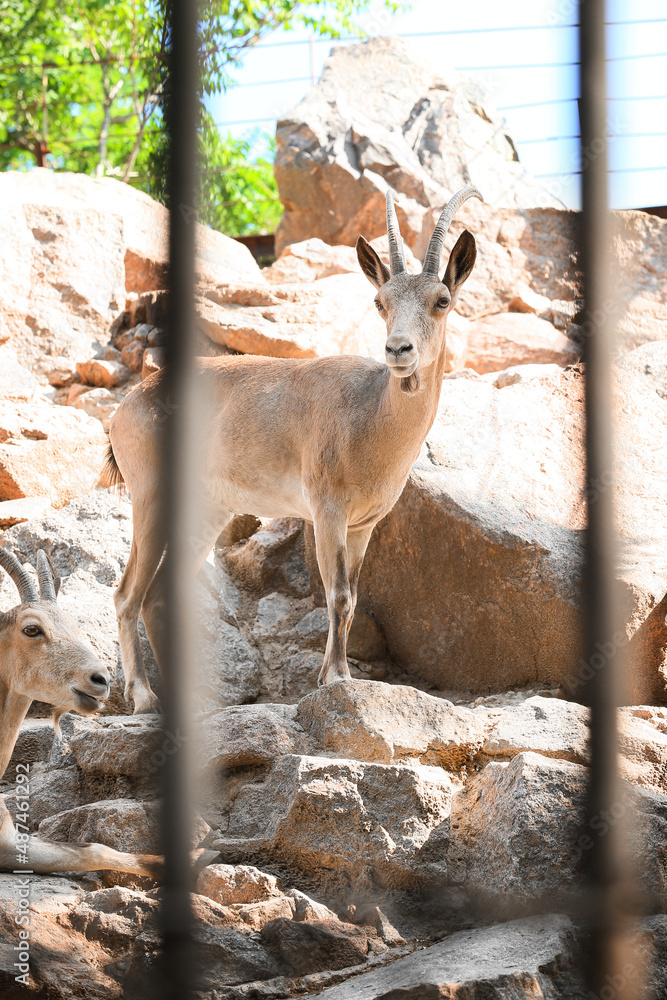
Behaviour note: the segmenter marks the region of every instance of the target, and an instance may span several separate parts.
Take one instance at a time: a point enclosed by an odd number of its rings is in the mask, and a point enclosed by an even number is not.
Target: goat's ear
[[[467,279],[472,271],[476,260],[476,241],[470,232],[463,230],[451,252],[443,280],[444,284],[449,288],[452,296],[452,305],[457,296],[459,289]]]
[[[359,263],[363,272],[372,284],[378,289],[391,278],[389,270],[381,260],[376,252],[364,237],[360,235],[357,240],[356,246],[356,250]]]

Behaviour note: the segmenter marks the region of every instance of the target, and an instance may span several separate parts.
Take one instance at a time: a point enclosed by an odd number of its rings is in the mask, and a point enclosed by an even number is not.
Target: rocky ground
[[[404,985],[421,998],[427,985],[464,984],[474,998],[493,985],[497,997],[578,997],[577,960],[586,938],[568,916],[588,846],[580,831],[588,756],[588,712],[557,689],[532,687],[486,696],[446,692],[401,674],[376,623],[361,614],[350,640],[353,681],[315,689],[326,632],[326,614],[312,600],[301,524],[279,520],[214,553],[198,582],[203,631],[201,700],[196,727],[202,777],[195,842],[220,852],[219,860],[199,873],[195,898],[202,998],[286,997],[308,993],[335,998],[382,997]],[[9,528],[2,541],[26,559],[40,544],[47,547],[64,581],[60,598],[116,676],[108,711],[99,719],[63,716],[61,742],[38,705],[24,727],[1,789],[12,803],[16,763],[31,762],[30,820],[34,830],[58,840],[103,842],[123,851],[158,850],[160,768],[175,745],[154,716],[126,716],[112,601],[113,585],[129,554],[131,527],[129,503],[97,491],[56,511]],[[93,996],[131,996],[147,981],[156,956],[159,889],[151,880],[105,872],[78,876],[30,877],[33,992],[43,997]],[[633,848],[654,915],[644,922],[636,945],[646,960],[665,945],[667,892],[667,708],[635,705],[622,712],[623,765],[636,832]],[[10,984],[19,875],[1,875],[4,943],[0,949],[0,975]],[[14,601],[7,579],[0,593],[5,606]],[[666,989],[667,972],[659,962],[653,974]],[[527,916],[547,900],[547,915]]]
[[[310,97],[280,123],[277,174],[286,208],[276,263],[261,271],[243,246],[197,225],[197,313],[202,354],[245,352],[290,357],[358,353],[383,357],[383,328],[347,237],[362,232],[384,253],[380,210],[387,182],[397,189],[410,269],[415,269],[435,213],[460,181],[461,162],[435,152],[431,136],[445,136],[440,149],[476,149],[470,167],[488,202],[466,204],[449,240],[467,226],[478,240],[478,264],[448,325],[448,364],[437,419],[398,504],[373,535],[360,582],[360,602],[348,645],[353,680],[316,689],[328,625],[309,525],[297,520],[234,519],[197,580],[201,641],[197,727],[201,779],[195,842],[220,853],[198,876],[194,900],[201,1000],[270,1000],[307,994],[339,1000],[427,1000],[432,997],[574,999],[588,997],[577,970],[588,943],[574,904],[581,873],[606,824],[581,831],[588,759],[588,712],[579,702],[592,666],[581,659],[581,539],[586,507],[611,481],[583,490],[581,342],[588,332],[580,310],[575,215],[552,206],[515,160],[511,139],[465,80],[441,79],[421,66],[402,72],[415,92],[398,99],[390,84],[411,60],[400,44],[384,43],[338,50]],[[62,580],[60,598],[114,675],[111,697],[101,718],[63,717],[58,741],[45,706],[33,706],[0,789],[12,805],[17,762],[31,764],[30,827],[55,840],[96,840],[121,850],[158,850],[160,768],[179,741],[161,730],[157,716],[127,716],[112,596],[130,552],[131,500],[96,487],[112,413],[139,379],[160,367],[165,318],[166,211],[117,181],[38,171],[0,175],[0,541],[31,566],[42,546]],[[630,667],[620,732],[626,799],[610,822],[633,816],[631,848],[648,906],[632,944],[633,968],[649,970],[646,998],[667,995],[667,513],[667,393],[666,222],[638,211],[616,215],[620,334],[615,365],[617,510],[623,550],[617,575],[625,622],[602,658],[624,651]],[[158,883],[102,871],[90,875],[30,876],[31,980],[28,992],[41,999],[140,997],[156,964]],[[0,874],[0,980],[4,996],[25,995],[14,983],[18,875]],[[375,91],[372,120],[356,102],[371,69]],[[17,603],[12,582],[0,577],[0,609]],[[161,684],[144,634],[141,642],[154,688]]]

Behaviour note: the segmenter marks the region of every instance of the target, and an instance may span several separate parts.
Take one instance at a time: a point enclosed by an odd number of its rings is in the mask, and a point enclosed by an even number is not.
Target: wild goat
[[[203,433],[207,473],[202,488],[206,509],[207,537],[194,570],[198,569],[234,512],[269,517],[297,516],[313,523],[317,558],[327,598],[330,627],[319,684],[350,677],[345,647],[355,608],[359,574],[373,527],[395,505],[436,415],[444,370],[446,320],[476,260],[475,239],[464,230],[452,250],[442,281],[439,272],[443,243],[456,210],[470,197],[483,198],[473,186],[456,193],[444,209],[433,232],[420,275],[408,274],[391,191],[387,192],[387,228],[390,252],[390,270],[361,235],[357,241],[357,257],[364,273],[378,291],[374,302],[387,327],[384,364],[365,357],[345,356],[288,360],[250,355],[200,360],[201,389],[213,402],[215,417]],[[115,596],[127,698],[133,698],[135,713],[157,709],[142,661],[137,628],[141,613],[158,661],[163,592],[161,560],[166,542],[160,521],[159,441],[161,372],[155,373],[128,394],[111,421],[106,481],[110,486],[125,481],[133,501],[134,534],[129,561]]]
[[[109,673],[97,658],[91,646],[78,637],[75,622],[60,610],[56,602],[56,585],[44,551],[40,550],[37,557],[39,595],[31,577],[18,560],[6,549],[0,548],[0,562],[18,588],[21,604],[0,615],[0,779],[4,774],[14,749],[21,727],[32,701],[38,700],[54,706],[54,724],[67,710],[88,716],[99,710],[109,694]],[[20,824],[26,831],[16,830],[4,800],[0,796],[0,870],[30,870],[37,873],[107,869],[155,876],[161,860],[155,856],[123,853],[101,844],[72,844],[51,842],[35,836],[27,837],[27,822]],[[25,797],[27,775],[24,771],[17,774],[17,788]]]

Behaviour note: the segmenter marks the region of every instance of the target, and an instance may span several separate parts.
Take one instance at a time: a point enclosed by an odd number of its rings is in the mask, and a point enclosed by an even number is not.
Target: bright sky
[[[504,114],[525,168],[538,177],[569,207],[580,207],[577,171],[578,121],[576,100],[578,89],[577,46],[576,16],[577,0],[516,0],[500,5],[497,0],[471,0],[456,4],[441,0],[412,0],[410,13],[391,17],[376,4],[362,22],[369,35],[421,35],[407,39],[422,58],[466,72],[485,86],[491,103]],[[643,207],[667,204],[667,12],[664,0],[607,0],[607,21],[616,23],[608,25],[610,152],[610,201],[614,208]],[[238,86],[208,102],[216,122],[236,136],[249,136],[257,127],[273,133],[276,118],[296,105],[318,77],[332,45],[352,43],[315,40],[311,48],[306,30],[275,33],[250,52],[236,75]]]

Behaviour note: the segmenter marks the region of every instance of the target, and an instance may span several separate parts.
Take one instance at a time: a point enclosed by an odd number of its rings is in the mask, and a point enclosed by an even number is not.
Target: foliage
[[[27,169],[36,164],[56,169],[115,176],[127,180],[164,201],[167,154],[164,121],[168,92],[169,0],[0,0],[0,169]],[[254,143],[221,136],[204,108],[204,99],[233,85],[233,71],[249,48],[275,29],[307,26],[314,33],[334,38],[342,32],[360,33],[355,19],[368,8],[370,0],[202,0],[200,25],[202,219],[234,236],[275,226],[281,210],[268,156],[253,156]],[[390,11],[396,8],[393,0],[382,0]]]
[[[155,111],[160,97],[155,88],[156,65],[164,55],[164,38],[160,33],[153,6],[141,0],[0,0],[0,96],[0,161],[5,169],[43,163],[43,149],[50,150],[49,167],[128,178],[141,149],[146,125]]]
[[[273,170],[274,139],[258,132],[250,139],[235,139],[230,136],[224,137],[208,120],[200,134],[200,157],[205,167],[200,188],[199,206],[199,219],[212,227],[229,234],[244,235],[260,232],[273,232],[278,225],[282,211]],[[261,144],[265,146],[267,155],[263,155],[256,147]]]

